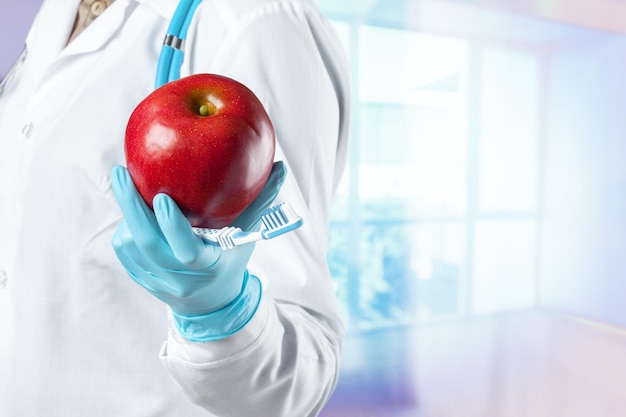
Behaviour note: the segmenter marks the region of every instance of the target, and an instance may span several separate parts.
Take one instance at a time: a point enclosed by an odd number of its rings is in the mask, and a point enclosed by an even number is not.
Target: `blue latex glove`
[[[174,201],[167,194],[160,194],[154,197],[153,203],[154,211],[149,208],[137,191],[128,172],[124,167],[117,166],[112,169],[111,176],[113,190],[124,216],[112,240],[113,247],[118,258],[130,276],[139,284],[155,296],[170,306],[178,329],[183,336],[192,341],[203,341],[216,340],[229,336],[243,327],[253,316],[259,303],[261,295],[260,280],[247,272],[247,265],[255,244],[247,244],[225,251],[204,241],[193,233],[191,226]],[[274,201],[287,173],[282,162],[276,162],[262,192],[232,224],[245,230],[259,230],[261,213]]]

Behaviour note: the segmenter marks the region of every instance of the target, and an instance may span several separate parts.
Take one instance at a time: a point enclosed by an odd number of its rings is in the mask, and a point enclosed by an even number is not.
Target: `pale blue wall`
[[[546,114],[547,122],[545,157],[544,214],[542,230],[543,256],[540,273],[540,304],[626,326],[626,214],[626,78],[623,73],[626,66],[626,36],[580,30],[579,36],[556,50],[550,64]]]

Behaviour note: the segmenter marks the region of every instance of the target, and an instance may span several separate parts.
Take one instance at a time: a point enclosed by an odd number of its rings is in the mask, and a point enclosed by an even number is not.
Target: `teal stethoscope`
[[[158,61],[155,83],[155,89],[166,83],[180,78],[180,70],[184,57],[184,42],[186,38],[189,26],[196,9],[202,0],[181,0],[176,9],[168,27]]]

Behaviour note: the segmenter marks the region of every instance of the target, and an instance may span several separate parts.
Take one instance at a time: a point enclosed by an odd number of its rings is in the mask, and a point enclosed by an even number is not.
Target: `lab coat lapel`
[[[26,39],[26,45],[28,53],[28,59],[33,63],[32,67],[35,74],[36,79],[40,80],[49,67],[58,57],[65,46],[74,22],[78,6],[80,0],[45,0],[42,5],[39,12],[36,17]]]
[[[167,20],[171,18],[179,0],[116,0],[104,14],[98,18],[68,46],[67,42],[75,20],[80,0],[44,0],[39,13],[35,19],[26,40],[27,49],[34,52],[27,57],[33,63],[34,79],[38,82],[43,79],[53,64],[58,60],[76,55],[95,51],[101,48],[115,35],[116,31],[123,23],[125,16],[129,7],[134,7],[138,3],[150,6]]]
[[[129,0],[116,0],[102,15],[97,18],[77,37],[61,52],[60,57],[65,57],[73,55],[87,53],[99,50],[113,37],[124,21],[125,15],[129,6]]]
[[[62,51],[61,55],[66,56],[95,51],[101,48],[109,41],[116,31],[124,22],[125,14],[129,8],[135,7],[137,3],[149,5],[167,20],[171,17],[178,3],[178,0],[116,0],[104,14],[93,21],[87,29]]]
[[[103,47],[112,37],[123,23],[126,11],[132,0],[117,0],[79,36],[67,46],[67,41],[70,35],[76,16],[80,0],[45,0],[26,39],[27,51],[33,51],[33,54],[29,54],[36,82],[43,79],[57,61],[75,55],[96,51]]]

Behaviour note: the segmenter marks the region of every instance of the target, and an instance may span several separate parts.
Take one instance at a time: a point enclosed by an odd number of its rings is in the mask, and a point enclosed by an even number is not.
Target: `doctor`
[[[274,123],[278,144],[275,169],[261,196],[238,221],[251,228],[258,213],[273,200],[289,202],[306,222],[295,232],[224,254],[209,252],[189,236],[189,229],[166,196],[153,213],[141,205],[124,168],[123,141],[125,126],[132,110],[154,87],[155,70],[164,35],[178,2],[174,0],[44,0],[22,53],[0,87],[0,416],[13,417],[180,417],[315,416],[322,410],[337,381],[343,332],[326,260],[329,203],[345,164],[349,98],[346,61],[336,37],[311,0],[204,0],[190,23],[181,75],[204,72],[220,73],[243,82],[259,96]],[[184,279],[193,276],[197,285],[191,288]]]

